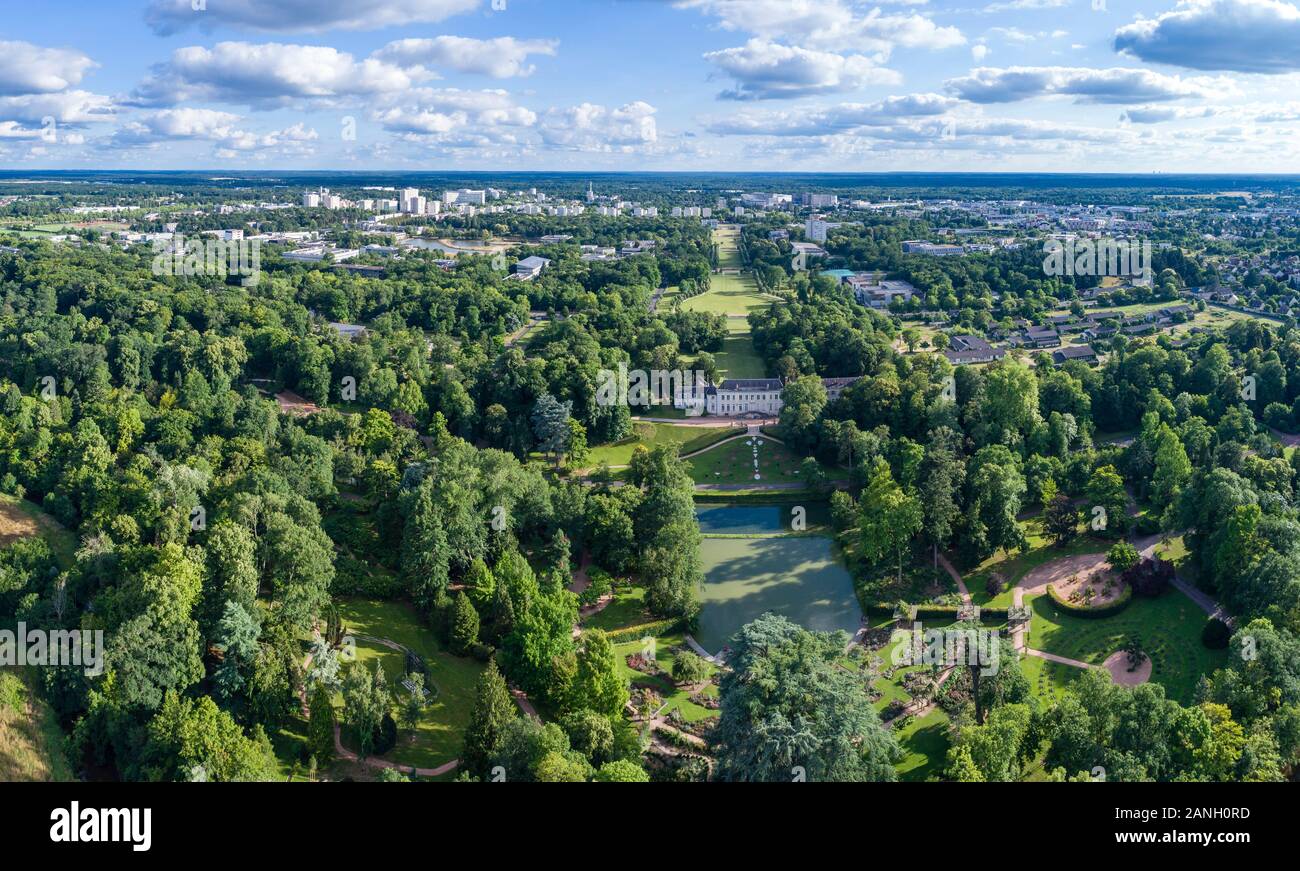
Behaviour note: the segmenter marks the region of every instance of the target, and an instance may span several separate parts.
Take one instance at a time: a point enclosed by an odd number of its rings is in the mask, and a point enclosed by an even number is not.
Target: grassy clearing
[[[982,607],[1006,608],[1013,604],[1013,587],[1032,569],[1061,558],[1088,553],[1104,553],[1115,543],[1110,540],[1079,536],[1059,548],[1038,530],[1038,524],[1021,521],[1029,544],[1029,550],[1013,555],[1001,550],[984,561],[972,571],[963,573],[963,577],[974,603]],[[1003,577],[1003,583],[1001,591],[991,596],[987,591],[988,580],[995,571]]]
[[[703,448],[731,435],[739,434],[740,430],[730,426],[710,427],[673,425],[640,421],[633,424],[633,434],[629,438],[614,444],[598,446],[591,449],[587,465],[594,468],[603,462],[613,466],[627,465],[638,445],[650,449],[661,444],[677,444],[682,454]]]
[[[437,698],[428,705],[414,735],[406,729],[400,729],[397,745],[384,756],[401,764],[422,767],[435,767],[458,757],[474,703],[476,685],[485,665],[472,659],[457,657],[442,649],[432,632],[426,628],[411,606],[398,602],[347,599],[337,602],[346,631],[390,639],[413,650],[425,659],[432,684],[437,690]],[[395,699],[404,698],[405,690],[399,685],[405,674],[405,658],[402,653],[376,643],[357,639],[357,663],[370,671],[378,661],[384,670]],[[349,740],[345,729],[344,746],[356,747]]]
[[[65,754],[65,739],[53,712],[33,691],[17,668],[0,668],[0,782],[69,782],[75,780]]]
[[[75,536],[52,517],[44,512],[35,504],[8,494],[0,494],[0,547],[4,547],[19,539],[38,535],[46,539],[62,568],[68,568],[74,563],[77,544]]]

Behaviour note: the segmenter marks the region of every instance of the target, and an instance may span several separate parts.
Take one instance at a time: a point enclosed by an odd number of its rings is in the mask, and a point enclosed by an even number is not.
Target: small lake
[[[766,612],[775,612],[808,629],[818,631],[843,630],[851,634],[860,626],[861,614],[849,572],[841,562],[832,538],[820,535],[772,535],[789,530],[793,505],[697,505],[702,533],[737,537],[704,537],[700,545],[704,576],[697,639],[711,654],[722,650],[737,630]],[[809,529],[827,522],[828,510],[824,502],[806,506]]]

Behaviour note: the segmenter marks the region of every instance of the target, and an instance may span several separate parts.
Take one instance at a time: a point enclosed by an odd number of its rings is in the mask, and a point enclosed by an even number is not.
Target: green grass
[[[698,484],[748,484],[759,488],[765,483],[788,483],[801,482],[800,466],[804,459],[777,442],[762,437],[758,451],[758,473],[762,476],[760,481],[754,479],[753,448],[745,438],[727,442],[684,461],[688,472]]]
[[[412,740],[409,730],[400,727],[397,745],[384,756],[398,763],[420,767],[435,767],[458,757],[474,702],[476,686],[485,665],[473,659],[456,657],[443,650],[430,630],[425,627],[414,609],[405,603],[344,598],[337,603],[346,631],[391,639],[413,650],[426,659],[432,684],[437,690],[437,699],[427,706]],[[358,639],[356,662],[368,670],[373,670],[375,661],[383,668],[395,699],[404,699],[406,691],[399,685],[405,673],[405,658],[403,654],[377,644]],[[345,738],[345,746],[356,747]]]
[[[0,671],[0,782],[67,782],[75,780],[65,753],[65,739],[53,710],[32,690],[30,680],[25,678],[21,669],[3,667]]]
[[[755,350],[752,343],[750,334],[747,330],[743,332],[729,333],[722,343],[722,347],[714,356],[723,377],[733,379],[766,377],[766,367],[762,359]]]
[[[633,424],[633,436],[618,443],[598,446],[591,449],[589,458],[584,465],[594,468],[603,462],[613,466],[628,465],[636,447],[642,445],[649,449],[661,444],[677,444],[682,454],[705,447],[731,435],[739,434],[740,430],[730,426],[710,427],[673,425],[640,421]]]
[[[638,639],[616,645],[615,649],[621,674],[636,686],[648,686],[657,692],[665,701],[660,713],[666,715],[677,709],[688,723],[717,716],[719,712],[701,706],[690,700],[691,693],[684,689],[678,689],[669,677],[661,675],[650,676],[630,668],[626,663],[626,657],[643,651],[643,642]],[[654,652],[658,666],[670,675],[676,656],[674,648],[685,648],[686,642],[683,633],[675,632],[655,637]],[[704,695],[717,696],[717,687],[710,682],[703,690]],[[716,672],[716,668],[707,663],[709,676]]]
[[[1114,616],[1097,619],[1082,618],[1064,613],[1045,594],[1030,600],[1033,616],[1028,641],[1029,647],[1097,665],[1121,648],[1131,635],[1139,637],[1152,662],[1152,682],[1163,685],[1168,695],[1184,704],[1191,704],[1198,678],[1226,665],[1227,652],[1210,650],[1199,640],[1207,617],[1190,599],[1172,589],[1155,599],[1135,598],[1125,610]],[[1039,694],[1056,693],[1078,674],[1078,668],[1039,660],[1026,670]],[[1058,674],[1063,669],[1076,674]],[[1030,662],[1037,658],[1025,657]]]
[[[39,534],[49,545],[61,567],[70,568],[75,561],[77,542],[75,535],[35,504],[8,494],[0,493],[0,548],[20,538]]]
[[[900,728],[895,730],[895,738],[905,755],[895,766],[901,781],[914,782],[940,779],[946,764],[946,756],[949,746],[949,717],[941,709],[935,708],[922,717],[911,719]]]
[[[646,590],[644,586],[625,584],[615,588],[614,597],[606,607],[582,621],[582,629],[592,628],[610,631],[646,623],[656,619],[647,609],[645,603],[645,594]]]

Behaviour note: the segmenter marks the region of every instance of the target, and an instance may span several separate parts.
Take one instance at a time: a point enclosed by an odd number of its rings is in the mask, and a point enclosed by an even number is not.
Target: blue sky
[[[0,165],[8,168],[495,169],[1179,172],[1300,172],[1295,133],[1300,110],[1300,10],[1288,0],[680,0],[161,0],[22,4],[10,0],[0,47]]]

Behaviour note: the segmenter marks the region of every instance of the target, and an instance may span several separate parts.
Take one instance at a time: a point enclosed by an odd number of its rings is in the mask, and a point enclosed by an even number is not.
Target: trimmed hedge
[[[1121,612],[1130,604],[1133,596],[1133,587],[1126,586],[1116,600],[1103,606],[1093,607],[1077,605],[1063,599],[1057,592],[1052,585],[1047,585],[1047,592],[1057,606],[1075,616],[1091,619],[1102,618],[1112,616]]]
[[[911,621],[926,618],[949,618],[955,622],[961,606],[932,604],[911,605]],[[896,604],[868,603],[863,606],[864,613],[870,617],[891,617],[894,613]],[[980,622],[1001,621],[1006,622],[1009,618],[1009,609],[980,607]]]
[[[670,618],[672,619],[659,620],[613,630],[605,632],[610,640],[616,643],[633,639],[637,639],[647,636],[657,636],[678,629],[683,623],[683,618]]]

